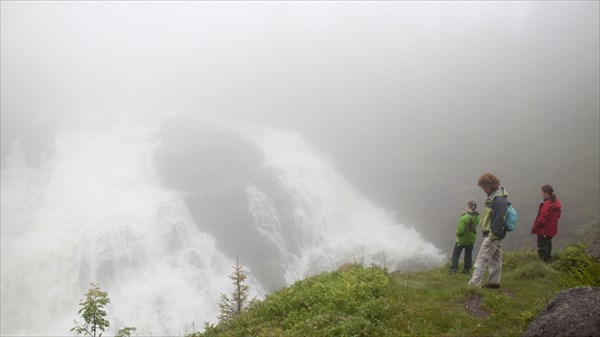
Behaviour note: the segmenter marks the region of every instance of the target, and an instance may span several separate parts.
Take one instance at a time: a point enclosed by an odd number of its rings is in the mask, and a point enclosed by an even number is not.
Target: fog
[[[244,130],[281,130],[263,132],[284,145],[276,150],[307,157],[288,159],[316,163],[319,172],[330,172],[317,179],[341,194],[325,196],[324,201],[351,196],[336,206],[342,211],[364,199],[359,208],[372,216],[380,208],[408,231],[413,229],[447,255],[454,243],[453,232],[459,212],[469,198],[483,203],[484,195],[475,182],[483,172],[495,172],[521,216],[518,231],[505,243],[509,248],[531,244],[528,229],[537,211],[540,185],[551,184],[565,206],[558,237],[575,237],[578,225],[598,225],[600,131],[599,2],[308,2],[1,2],[1,95],[3,184],[17,152],[22,153],[21,165],[33,169],[44,168],[56,153],[69,156],[57,143],[63,129],[88,131],[116,120],[128,119],[127,128],[140,124],[160,127],[161,142],[171,149],[155,156],[160,185],[146,170],[152,185],[195,193],[224,188],[229,179],[215,177],[199,158],[210,158],[237,178],[254,174],[262,160],[283,155],[258,140],[255,145],[241,144],[238,135],[217,136],[198,120],[210,120]],[[189,197],[186,204],[197,224],[208,205]],[[287,199],[283,190],[272,188],[269,196],[275,204]],[[213,259],[225,262],[237,254],[233,246]],[[282,285],[280,275],[263,284],[268,289]],[[218,240],[237,231],[211,229]],[[249,264],[257,271],[261,256],[257,252]],[[256,186],[268,189],[272,176]],[[8,208],[7,195],[3,186],[3,211]],[[201,220],[230,221],[221,216]],[[90,149],[102,143],[89,140]],[[252,246],[241,249],[249,256]],[[282,164],[269,169],[286,170]],[[105,151],[121,151],[117,145]]]

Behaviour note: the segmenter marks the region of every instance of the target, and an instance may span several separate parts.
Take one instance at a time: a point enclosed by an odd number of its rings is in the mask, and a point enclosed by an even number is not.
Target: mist
[[[407,261],[436,262],[453,247],[456,221],[467,199],[485,200],[475,181],[483,172],[495,172],[519,213],[520,228],[505,244],[507,248],[530,245],[529,227],[538,209],[540,185],[551,184],[566,208],[559,226],[559,239],[575,238],[580,225],[598,226],[600,130],[599,2],[545,2],[64,2],[1,2],[2,210],[27,209],[17,199],[19,188],[9,170],[19,167],[50,172],[54,180],[79,172],[58,159],[72,157],[97,163],[122,160],[127,179],[90,168],[80,181],[94,180],[96,173],[118,185],[153,186],[155,208],[181,209],[178,236],[200,228],[211,237],[195,234],[189,240],[218,248],[211,261],[227,262],[239,254],[257,274],[256,288],[268,292],[303,275],[285,275],[292,266],[303,272],[316,272],[317,257],[329,256],[345,244],[322,238],[295,237],[293,232],[278,232],[276,223],[255,230],[238,225],[264,216],[303,222],[283,211],[307,190],[317,203],[309,209],[325,213],[307,215],[334,237],[345,230],[332,218],[346,220],[348,241],[362,230],[357,222],[379,221],[368,247],[386,244],[386,253],[398,258],[398,268],[410,268]],[[16,252],[8,249],[21,235],[13,226],[29,222],[2,215],[3,267]],[[267,239],[288,244],[285,250],[275,244],[262,248],[230,238],[236,234],[249,238],[274,233],[281,237]],[[398,233],[403,233],[427,247],[414,256],[392,244],[409,245]],[[230,209],[215,212],[216,196],[233,189]],[[310,182],[291,178],[291,163],[312,175]],[[169,251],[163,271],[168,270],[168,260],[203,252]],[[228,269],[209,264],[202,272],[227,274]],[[4,286],[12,277],[2,272],[3,305],[7,297]],[[337,260],[324,258],[322,264],[334,269]],[[221,290],[219,281],[210,276],[211,289]],[[249,207],[240,200],[250,195],[256,203]],[[259,264],[267,256],[274,256],[269,267]],[[11,333],[28,332],[11,326]],[[273,213],[261,214],[264,204]],[[112,219],[116,232],[121,222]],[[314,181],[327,187],[317,190]],[[78,298],[72,301],[74,315]]]

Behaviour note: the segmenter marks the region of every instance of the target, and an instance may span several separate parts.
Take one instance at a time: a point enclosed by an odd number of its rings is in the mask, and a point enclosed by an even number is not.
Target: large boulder
[[[588,287],[576,287],[563,291],[557,295],[535,319],[529,326],[523,337],[545,337],[549,336],[558,337],[600,337],[600,287]]]

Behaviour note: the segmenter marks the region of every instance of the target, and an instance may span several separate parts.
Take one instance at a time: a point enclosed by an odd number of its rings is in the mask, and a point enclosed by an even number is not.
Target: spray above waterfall
[[[399,223],[388,213],[365,199],[337,170],[328,158],[314,149],[297,133],[226,121],[194,119],[173,119],[156,122],[129,120],[76,123],[56,130],[54,140],[44,153],[44,159],[37,168],[27,166],[22,147],[16,142],[8,168],[2,170],[2,335],[66,334],[75,316],[77,303],[91,282],[99,282],[111,296],[110,322],[137,326],[140,334],[178,334],[191,329],[192,324],[216,320],[218,293],[226,292],[231,264],[237,255],[250,268],[250,288],[260,296],[308,275],[335,268],[349,262],[385,264],[388,268],[405,270],[441,263],[442,256],[438,249],[423,240],[415,230]]]

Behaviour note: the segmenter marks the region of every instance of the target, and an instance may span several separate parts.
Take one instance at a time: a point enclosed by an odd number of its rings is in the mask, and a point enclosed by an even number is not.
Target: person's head
[[[466,205],[467,211],[468,212],[474,212],[476,210],[477,206],[477,204],[475,200],[469,200]]]
[[[541,187],[542,194],[544,197],[545,198],[552,196],[554,191],[552,186],[546,184]]]
[[[498,189],[500,185],[500,181],[499,180],[494,174],[488,172],[480,176],[478,180],[478,186],[482,188],[486,193],[486,194],[490,194]]]

